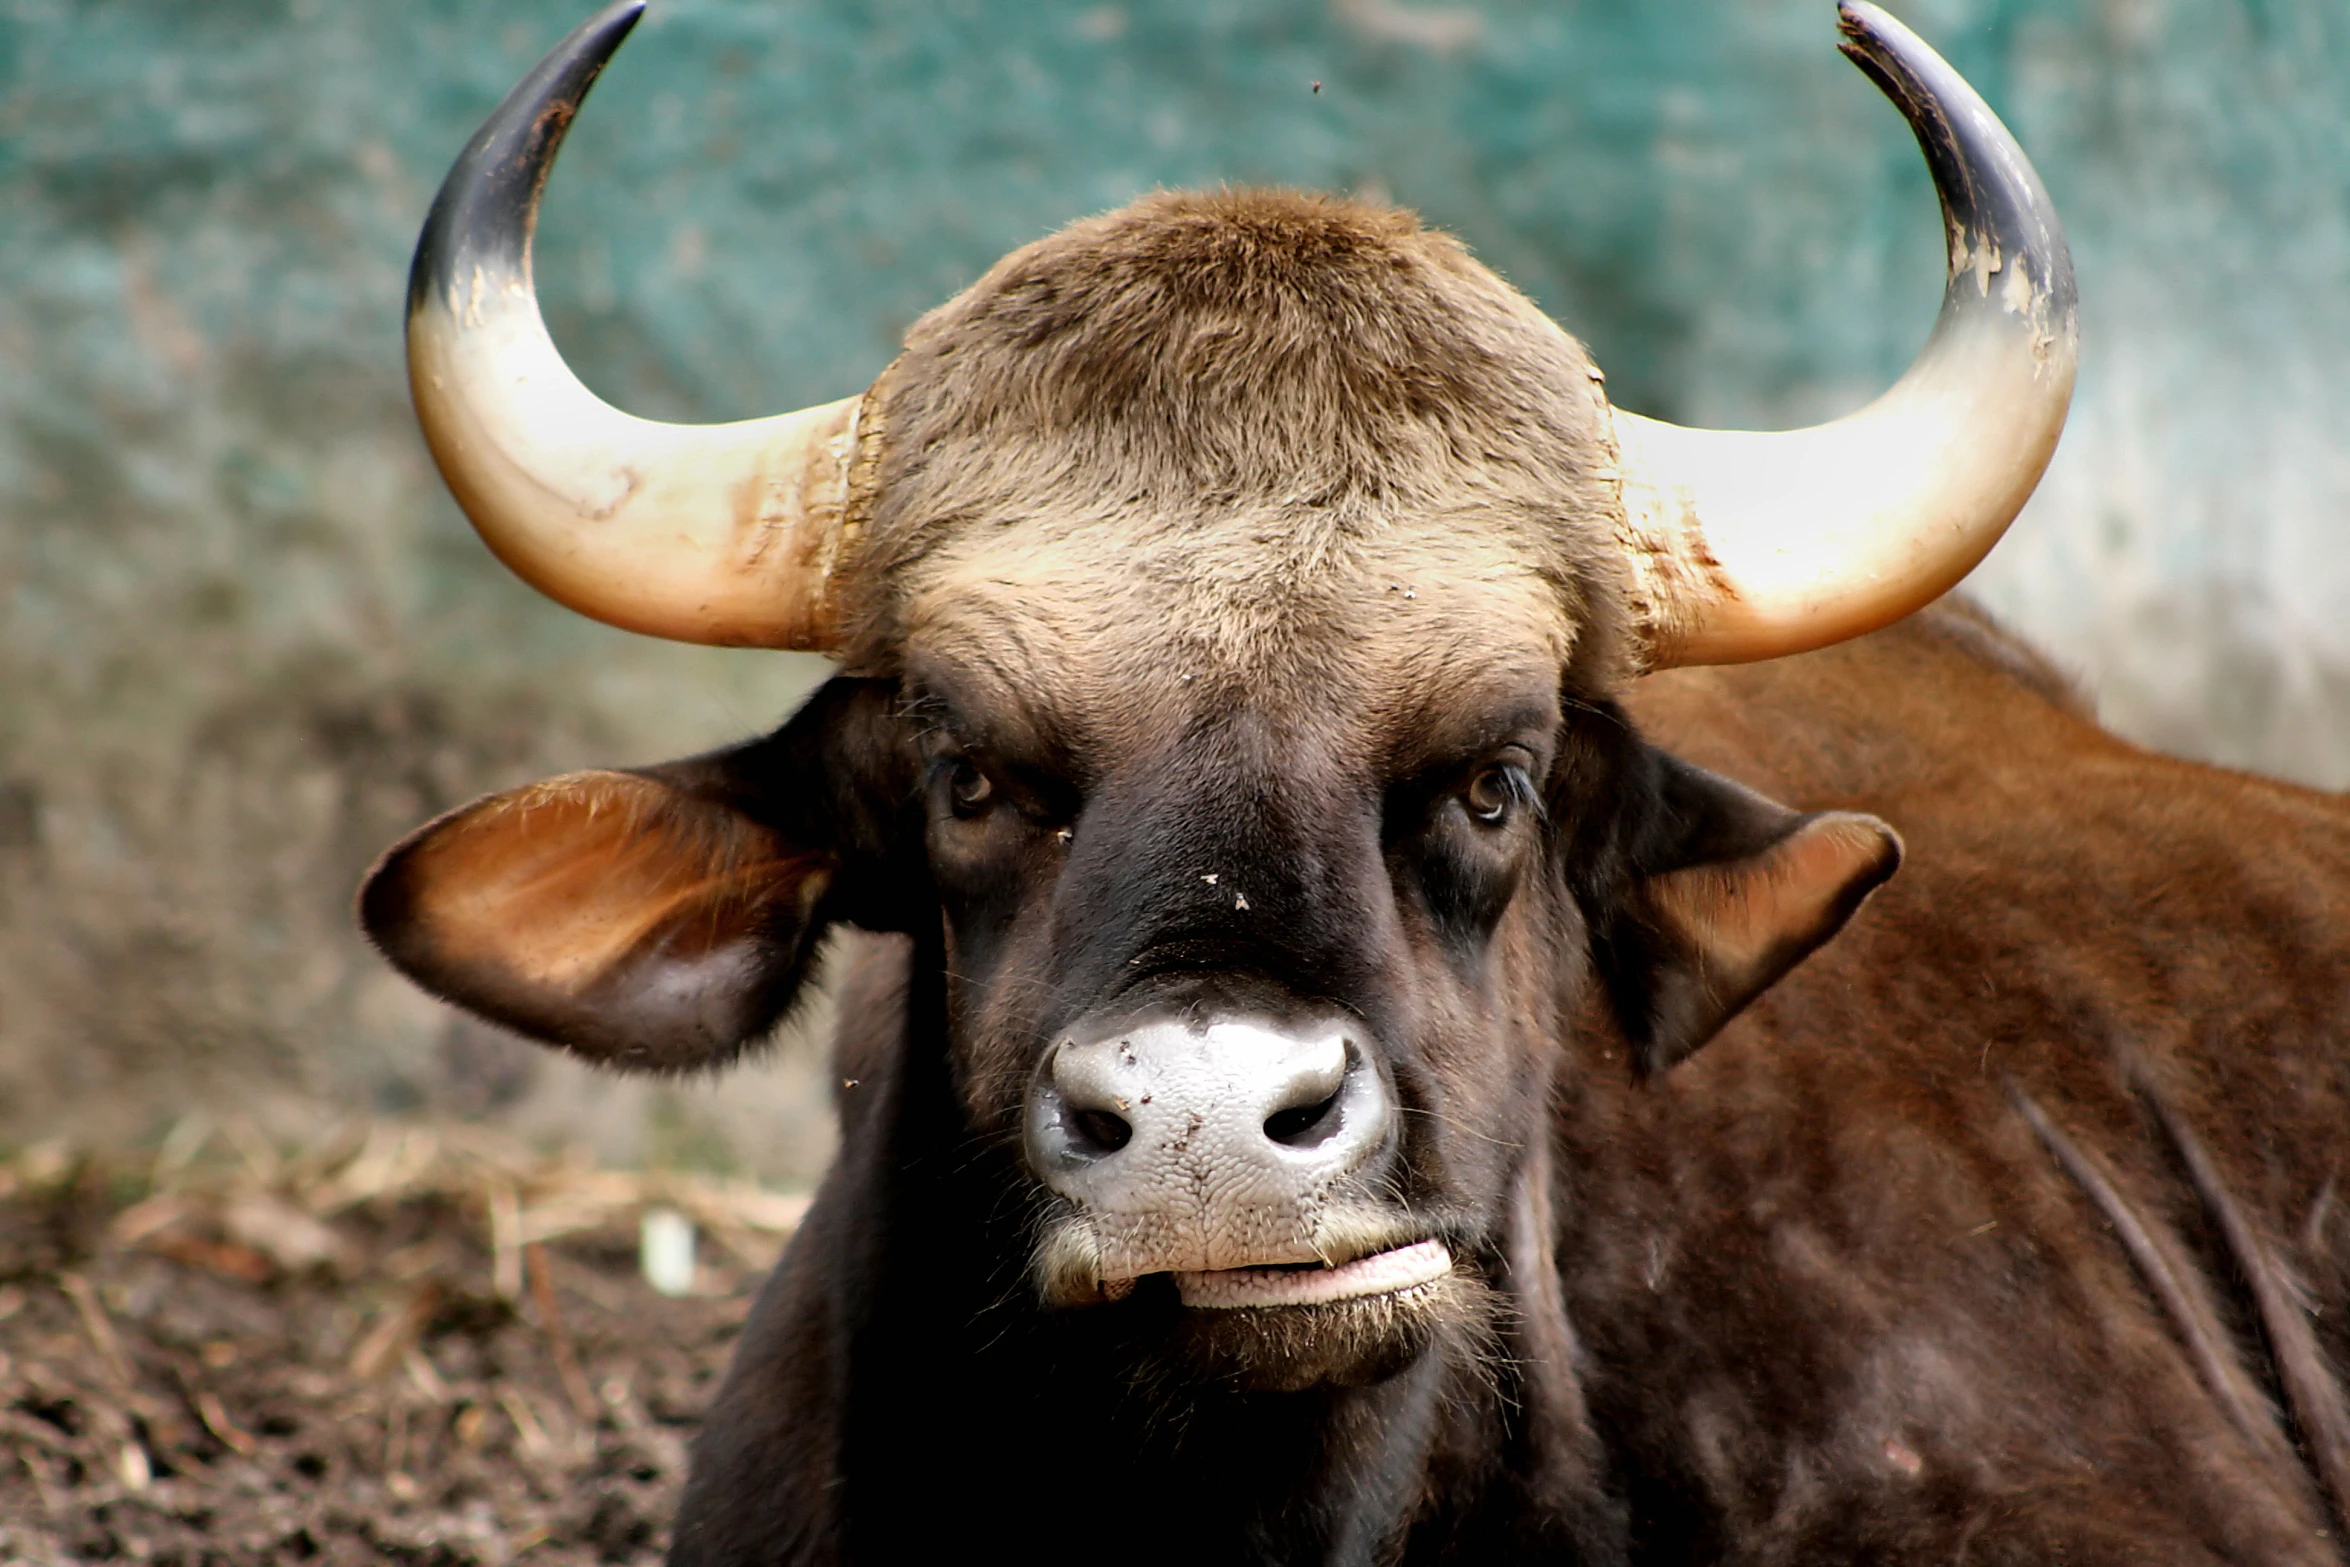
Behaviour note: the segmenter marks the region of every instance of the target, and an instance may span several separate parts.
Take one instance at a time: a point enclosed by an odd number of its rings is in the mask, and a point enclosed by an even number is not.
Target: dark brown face
[[[1606,411],[1579,347],[1455,246],[1397,215],[1294,196],[1160,197],[1029,247],[918,327],[863,411],[873,498],[853,563],[850,670],[768,741],[638,774],[582,774],[467,807],[397,846],[368,883],[361,915],[391,958],[433,990],[531,1034],[617,1064],[672,1071],[720,1062],[781,1015],[827,922],[909,932],[920,954],[906,1056],[948,1068],[958,1153],[988,1162],[1009,1227],[992,1242],[1060,1320],[1122,1321],[1189,1368],[1272,1388],[1376,1377],[1443,1336],[1489,1327],[1522,1151],[1539,1145],[1571,1023],[1596,983],[1647,1065],[1675,1060],[1832,931],[1894,864],[1892,836],[1867,818],[1797,815],[1647,749],[1608,699],[1625,661]]]
[[[972,1128],[1020,1148],[1037,1207],[1031,1273],[1046,1304],[1113,1311],[1135,1296],[1181,1301],[1194,1350],[1220,1370],[1279,1385],[1370,1374],[1471,1309],[1516,1149],[1525,1147],[1586,942],[1549,863],[1568,639],[1531,578],[1461,586],[1365,560],[1314,590],[1322,603],[1262,606],[1263,635],[1222,641],[1184,634],[1178,607],[1008,626],[991,606],[1022,568],[1010,549],[962,562],[956,581],[991,585],[918,605],[901,687],[923,781],[925,851],[941,912],[955,1076]]]

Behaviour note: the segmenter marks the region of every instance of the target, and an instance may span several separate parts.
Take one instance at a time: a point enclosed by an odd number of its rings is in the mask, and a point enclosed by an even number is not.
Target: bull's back
[[[1633,707],[1659,742],[1801,807],[1876,812],[1904,835],[1905,865],[1843,936],[1810,960],[1708,1050],[1719,1061],[1759,1052],[1827,1058],[1901,1092],[1908,1110],[2005,1076],[2088,1109],[2115,1088],[2093,1036],[2146,1055],[2166,1093],[2261,1178],[2261,1201],[2306,1219],[2350,1132],[2350,799],[2146,752],[2099,729],[2053,675],[1967,610],[1944,608],[1832,651],[1750,668],[1678,673],[1647,681]]]
[[[1679,672],[1646,681],[1631,705],[1655,741],[1801,807],[1870,810],[1904,834],[1906,863],[1850,927],[1682,1068],[1640,1085],[1603,1051],[1562,1129],[1588,1182],[1568,1266],[1611,1405],[1700,1533],[1726,1527],[1771,1553],[1939,1548],[1915,1532],[1938,1505],[1988,1544],[2076,1552],[2095,1537],[2179,1539],[2177,1559],[2330,1560],[2321,1409],[2281,1366],[2297,1332],[2339,1414],[2338,1366],[2350,1358],[2350,1232],[2337,1196],[2350,1113],[2350,807],[2334,796],[2145,753],[2101,731],[2048,668],[1969,610],[1945,608],[1837,650],[1750,668]],[[2300,1293],[2312,1332],[2262,1315],[2261,1268],[2276,1300]]]

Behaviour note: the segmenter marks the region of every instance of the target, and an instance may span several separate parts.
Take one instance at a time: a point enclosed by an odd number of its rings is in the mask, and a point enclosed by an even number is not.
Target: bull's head
[[[2064,420],[2076,353],[2070,261],[2045,195],[2014,142],[1960,79],[1882,12],[1849,3],[1845,47],[1911,119],[1942,194],[1952,261],[1940,323],[1914,367],[1875,405],[1834,424],[1778,436],[1675,429],[1611,409],[1583,349],[1454,242],[1391,210],[1275,192],[1156,196],[1023,248],[910,330],[902,357],[862,396],[774,419],[702,429],[651,424],[610,410],[570,376],[540,324],[528,252],[538,193],[572,113],[637,12],[626,0],[568,38],[475,137],[434,204],[410,284],[412,387],[434,455],[491,547],[530,582],[588,615],[669,638],[834,651],[846,669],[772,738],[665,768],[573,775],[465,807],[392,850],[362,896],[367,929],[419,983],[494,1020],[610,1065],[671,1072],[719,1065],[775,1025],[835,920],[912,938],[907,1053],[943,1084],[1041,1300],[1136,1316],[1207,1363],[1274,1386],[1376,1375],[1507,1282],[1509,1210],[1576,1029],[1616,1029],[1650,1071],[1679,1059],[1839,927],[1899,858],[1893,833],[1868,816],[1791,812],[1643,745],[1614,698],[1644,670],[1790,654],[1886,624],[1946,590],[1986,552],[2036,483]]]

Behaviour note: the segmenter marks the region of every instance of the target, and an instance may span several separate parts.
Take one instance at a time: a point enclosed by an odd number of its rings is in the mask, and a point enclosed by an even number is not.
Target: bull
[[[539,320],[528,253],[538,194],[569,121],[639,9],[627,0],[585,23],[518,87],[461,156],[426,221],[409,289],[411,387],[435,459],[494,553],[551,597],[612,624],[687,641],[827,650],[841,670],[773,735],[663,767],[573,774],[466,805],[392,848],[361,892],[365,929],[422,986],[493,1021],[615,1069],[681,1074],[723,1067],[786,1015],[828,929],[853,928],[838,1042],[842,1149],[752,1318],[700,1434],[671,1558],[679,1564],[922,1560],[990,1541],[1139,1560],[2329,1560],[2349,1466],[2338,1166],[2350,825],[2336,800],[2146,755],[2103,733],[2032,653],[1946,594],[2013,520],[2058,440],[2077,360],[2076,296],[2061,228],[2022,151],[1962,80],[1890,17],[1848,0],[1842,45],[1910,120],[1935,178],[1951,243],[1943,311],[1919,359],[1877,403],[1820,428],[1770,436],[1676,428],[1614,409],[1585,350],[1452,240],[1391,209],[1277,191],[1155,195],[1022,248],[909,330],[900,357],[857,397],[716,428],[649,424],[604,406],[567,371]]]

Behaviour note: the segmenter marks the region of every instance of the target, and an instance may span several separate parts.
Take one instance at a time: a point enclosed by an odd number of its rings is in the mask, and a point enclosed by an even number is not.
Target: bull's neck
[[[856,1141],[843,1149],[871,1203],[862,1233],[847,1379],[843,1465],[852,1556],[887,1560],[947,1543],[1035,1534],[1146,1560],[1388,1561],[1416,1527],[1455,1534],[1506,1457],[1519,1390],[1506,1353],[1497,1365],[1440,1349],[1374,1386],[1257,1394],[1206,1379],[1138,1342],[1135,1322],[1115,1308],[1044,1309],[1024,1267],[1031,1241],[1016,1150],[973,1138],[940,1043],[949,1036],[939,953],[917,950],[897,1066]],[[924,1502],[909,1506],[907,1488],[918,1475]],[[1445,1477],[1478,1477],[1455,1493]]]
[[[873,1204],[861,1285],[845,1293],[863,1308],[851,1327],[844,1462],[852,1558],[911,1558],[946,1540],[1012,1539],[1026,1532],[1083,1551],[1107,1547],[1123,1560],[1382,1560],[1400,1533],[1448,1411],[1448,1367],[1434,1358],[1376,1386],[1252,1394],[1201,1380],[1135,1346],[1132,1326],[1111,1308],[1047,1311],[1027,1275],[1027,1206],[1017,1150],[973,1140],[942,1049],[948,1030],[939,953],[917,950],[898,1065],[857,1146],[843,1146]],[[906,1487],[919,1475],[925,1501],[910,1507]]]

